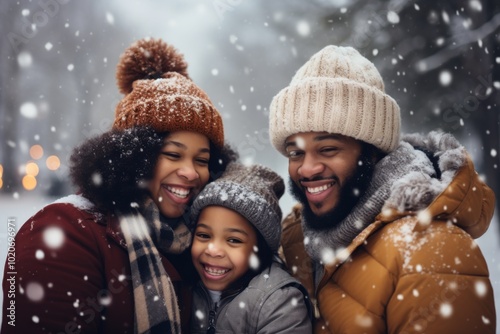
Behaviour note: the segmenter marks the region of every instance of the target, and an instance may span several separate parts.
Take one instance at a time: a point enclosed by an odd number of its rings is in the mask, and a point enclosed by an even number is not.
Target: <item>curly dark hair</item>
[[[92,201],[101,212],[112,212],[116,211],[125,212],[129,211],[132,203],[142,204],[149,195],[146,182],[153,178],[155,166],[164,143],[164,138],[170,133],[159,133],[149,127],[135,127],[130,129],[120,130],[111,130],[103,134],[88,140],[74,149],[70,158],[70,177],[82,195]],[[208,166],[210,173],[209,183],[216,179],[223,173],[230,162],[238,160],[238,155],[227,143],[223,148],[219,148],[210,143],[211,152]]]

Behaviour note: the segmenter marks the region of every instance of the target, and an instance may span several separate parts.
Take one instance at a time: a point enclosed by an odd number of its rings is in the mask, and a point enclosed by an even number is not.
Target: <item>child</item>
[[[312,329],[307,291],[276,262],[281,234],[281,212],[278,202],[284,191],[284,180],[271,170],[262,166],[247,167],[235,163],[229,165],[225,173],[217,180],[206,186],[193,203],[192,210],[192,222],[196,222],[191,252],[193,263],[201,279],[193,294],[193,312],[191,320],[191,333],[311,333]]]

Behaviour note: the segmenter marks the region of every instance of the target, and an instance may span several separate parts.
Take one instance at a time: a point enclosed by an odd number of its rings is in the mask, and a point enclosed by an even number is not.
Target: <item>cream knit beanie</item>
[[[272,145],[285,156],[285,141],[289,136],[303,132],[325,132],[345,135],[372,144],[385,152],[390,152],[398,146],[400,133],[400,110],[395,100],[385,93],[383,81],[378,71],[373,64],[356,50],[350,47],[327,46],[316,54],[297,71],[289,86],[280,91],[273,99],[270,108],[270,124],[269,128]]]

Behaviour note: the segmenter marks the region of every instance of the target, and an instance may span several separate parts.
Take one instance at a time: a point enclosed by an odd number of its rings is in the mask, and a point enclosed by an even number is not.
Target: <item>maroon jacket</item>
[[[120,231],[117,219],[112,215],[105,216],[101,214],[76,207],[81,197],[72,194],[68,199],[75,204],[63,203],[56,203],[49,205],[30,218],[21,228],[15,238],[15,270],[6,266],[4,271],[3,290],[4,296],[3,305],[2,334],[17,333],[134,333],[134,303],[129,260],[124,239]],[[162,262],[174,285],[180,303],[183,333],[188,333],[191,297],[189,270],[183,270],[191,263],[184,256],[162,257]],[[15,327],[8,324],[14,317],[9,317],[11,300],[15,300]],[[8,294],[12,276],[15,281],[15,299],[9,298]],[[10,275],[9,271],[17,274]]]

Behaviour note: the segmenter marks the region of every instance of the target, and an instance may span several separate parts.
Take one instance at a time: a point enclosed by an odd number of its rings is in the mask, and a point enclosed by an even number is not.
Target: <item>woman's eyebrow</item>
[[[171,140],[166,140],[164,146],[171,144],[180,148],[184,150],[188,149],[186,148],[188,147],[184,144],[183,143]],[[210,149],[208,148],[202,148],[198,151],[201,153],[210,153]]]

